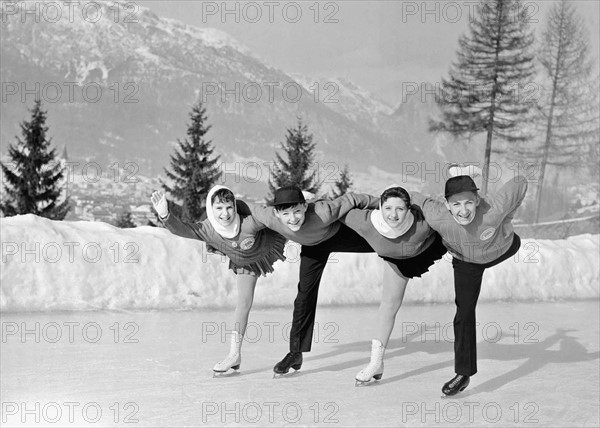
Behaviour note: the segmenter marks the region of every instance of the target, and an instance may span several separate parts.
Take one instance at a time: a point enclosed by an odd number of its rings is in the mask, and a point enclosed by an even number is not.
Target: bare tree
[[[534,219],[538,223],[547,167],[551,165],[559,167],[576,167],[589,166],[598,169],[599,120],[598,83],[598,74],[594,75],[596,59],[590,57],[588,41],[589,37],[583,21],[576,11],[575,7],[565,0],[553,6],[547,19],[546,27],[542,35],[538,58],[543,71],[544,82],[537,105],[536,124],[544,138],[537,143],[527,145],[518,153],[527,158],[540,162]]]

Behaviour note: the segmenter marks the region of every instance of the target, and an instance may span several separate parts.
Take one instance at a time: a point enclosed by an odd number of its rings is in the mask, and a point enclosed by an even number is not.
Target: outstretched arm
[[[440,210],[444,211],[446,209],[442,200],[431,197],[426,196],[419,192],[413,191],[409,191],[410,198],[411,200],[411,204],[414,204],[420,207],[423,212],[427,217],[427,212],[431,213],[436,212]]]
[[[315,202],[315,213],[327,224],[332,223],[339,220],[347,214],[351,210],[355,208],[362,209],[376,209],[379,205],[379,199],[373,196],[366,194],[360,194],[349,192],[331,201],[319,201]]]
[[[200,224],[190,224],[181,220],[169,211],[169,204],[164,194],[159,191],[154,191],[151,197],[151,200],[155,210],[158,214],[161,221],[170,232],[178,236],[191,239],[206,241],[206,235]]]

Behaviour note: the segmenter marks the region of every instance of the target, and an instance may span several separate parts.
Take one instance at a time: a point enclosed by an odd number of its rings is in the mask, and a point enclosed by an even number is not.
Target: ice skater
[[[404,188],[397,186],[390,186],[380,195],[378,208],[371,210],[353,209],[340,221],[361,235],[384,261],[381,302],[378,311],[377,331],[372,342],[370,363],[356,375],[356,385],[382,378],[384,367],[384,354],[395,323],[395,319],[403,300],[409,278],[418,277],[428,271],[430,267],[446,253],[441,237],[427,224],[419,207],[411,203],[410,196]]]
[[[323,200],[307,203],[301,190],[296,186],[287,186],[275,190],[272,206],[254,205],[250,206],[254,218],[269,228],[278,232],[287,238],[301,245],[298,291],[295,300],[288,354],[274,366],[274,376],[288,373],[290,369],[299,370],[303,362],[302,352],[309,352],[311,348],[319,287],[321,278],[331,252],[348,252],[365,253],[374,251],[367,242],[353,230],[337,221],[354,208],[367,209],[377,208],[379,204],[378,198],[364,194],[347,193],[334,200]]]
[[[230,259],[229,268],[236,274],[237,292],[237,301],[231,338],[230,351],[226,358],[215,365],[213,369],[215,373],[225,373],[231,369],[238,370],[241,364],[241,348],[254,296],[254,292],[258,277],[273,272],[273,264],[278,260],[286,260],[283,253],[286,239],[276,232],[265,228],[262,224],[256,222],[250,214],[248,206],[242,201],[236,200],[231,190],[223,186],[214,186],[208,194],[206,204],[207,219],[193,224],[183,222],[170,212],[166,196],[158,190],[152,194],[151,201],[163,224],[173,233],[179,236],[203,241]]]
[[[519,236],[513,231],[512,220],[516,211],[522,203],[528,187],[527,180],[522,176],[517,176],[508,181],[494,194],[480,196],[476,184],[468,173],[474,176],[482,173],[478,167],[460,167],[456,166],[449,169],[451,177],[445,183],[445,202],[426,197],[416,192],[411,192],[411,199],[421,207],[429,225],[441,235],[444,244],[453,258],[456,313],[453,323],[454,330],[455,376],[443,385],[442,392],[446,395],[454,395],[462,391],[469,385],[470,377],[477,373],[476,332],[476,306],[480,292],[484,270],[506,260],[517,253],[521,242]]]

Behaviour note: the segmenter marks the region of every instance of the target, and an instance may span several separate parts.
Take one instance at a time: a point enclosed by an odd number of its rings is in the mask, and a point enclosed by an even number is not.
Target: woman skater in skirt
[[[397,313],[402,303],[409,278],[419,277],[428,270],[431,265],[445,254],[446,250],[439,235],[426,223],[420,208],[412,204],[408,192],[400,186],[393,186],[386,189],[380,196],[378,209],[368,210],[352,209],[341,221],[365,239],[381,258],[385,259],[381,302],[378,311],[378,319],[375,337],[372,341],[371,358],[370,363],[356,375],[356,385],[368,382],[372,379],[381,380],[384,367],[383,358],[395,321]]]
[[[254,297],[254,291],[258,277],[273,272],[273,264],[278,260],[285,260],[283,253],[286,239],[278,233],[266,228],[254,220],[247,205],[243,202],[235,199],[233,192],[224,186],[214,186],[208,194],[206,204],[207,220],[191,224],[183,222],[169,211],[169,205],[163,192],[157,191],[152,194],[151,200],[163,224],[173,233],[179,236],[203,241],[208,245],[230,258],[229,268],[236,274],[237,290],[237,301],[232,332],[230,351],[226,358],[215,365],[213,369],[215,373],[224,373],[231,369],[238,370],[241,363],[241,347]]]

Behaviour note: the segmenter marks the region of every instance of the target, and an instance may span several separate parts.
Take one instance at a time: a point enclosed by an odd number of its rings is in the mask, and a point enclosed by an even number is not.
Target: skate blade
[[[378,384],[379,384],[379,379],[372,379],[368,381],[362,381],[355,379],[355,387],[365,387],[372,386]]]
[[[439,397],[442,399],[448,400],[450,399],[457,398],[455,397],[459,394],[450,395],[447,395],[442,393],[443,394]]]
[[[447,395],[442,393],[441,398],[444,399],[450,399],[454,398],[458,396],[463,396],[465,395],[461,393],[465,390],[464,389],[452,395]]]
[[[240,375],[240,372],[237,370],[228,370],[230,371],[220,372],[213,371],[213,378],[233,377],[234,376]]]
[[[294,370],[293,372],[291,371],[287,373],[277,374],[279,373],[274,373],[272,379],[276,379],[292,377],[296,375],[300,370]]]

